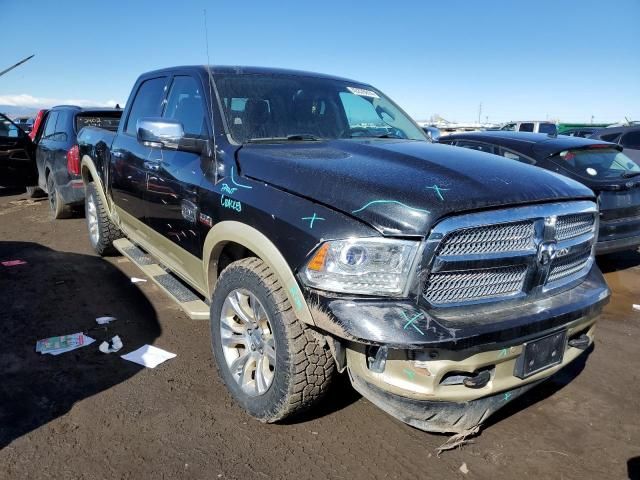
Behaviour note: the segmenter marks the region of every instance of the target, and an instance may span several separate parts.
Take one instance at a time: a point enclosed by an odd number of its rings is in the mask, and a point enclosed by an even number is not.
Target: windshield
[[[588,148],[590,149],[570,150],[561,152],[551,157],[555,162],[562,167],[585,178],[598,179],[604,179],[619,178],[633,175],[636,171],[640,176],[640,166],[623,153],[613,148]]]
[[[218,74],[216,78],[216,84],[231,135],[238,144],[246,142],[378,137],[383,138],[397,138],[426,141],[426,136],[420,128],[390,100],[378,91],[370,87],[339,80],[291,75],[243,74]]]

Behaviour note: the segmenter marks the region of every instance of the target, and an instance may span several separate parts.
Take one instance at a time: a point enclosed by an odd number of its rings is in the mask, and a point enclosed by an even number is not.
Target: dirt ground
[[[150,282],[133,285],[128,278],[141,275],[134,265],[119,256],[103,260],[91,252],[83,218],[50,222],[45,201],[29,201],[24,195],[0,190],[0,260],[24,259],[28,264],[0,269],[0,479],[19,479],[268,478],[516,478],[601,479],[640,478],[640,312],[631,310],[634,303],[640,304],[640,254],[631,252],[598,259],[614,294],[599,322],[596,344],[588,359],[577,362],[498,413],[471,444],[436,457],[436,448],[446,440],[445,436],[424,433],[398,422],[352,391],[345,378],[340,380],[320,410],[289,424],[264,425],[246,416],[232,401],[215,372],[210,348],[208,322],[191,321]],[[144,369],[117,356],[99,353],[98,342],[117,333],[123,338],[125,354],[148,342],[178,355],[155,369]],[[83,331],[97,339],[97,344],[55,357],[33,351],[38,338]],[[109,314],[119,318],[107,331],[94,328],[96,317]]]

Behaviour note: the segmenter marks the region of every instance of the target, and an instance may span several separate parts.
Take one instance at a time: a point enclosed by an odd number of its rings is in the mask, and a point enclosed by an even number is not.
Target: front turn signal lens
[[[315,254],[309,262],[307,266],[308,269],[316,271],[321,271],[324,267],[327,254],[329,248],[329,244],[325,243]]]

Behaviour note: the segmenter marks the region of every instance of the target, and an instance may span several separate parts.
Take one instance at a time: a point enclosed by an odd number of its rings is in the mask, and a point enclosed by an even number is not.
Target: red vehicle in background
[[[44,121],[49,110],[47,109],[42,109],[37,113],[32,129],[28,135],[33,142],[37,142],[36,138],[37,138],[42,126],[44,125]]]

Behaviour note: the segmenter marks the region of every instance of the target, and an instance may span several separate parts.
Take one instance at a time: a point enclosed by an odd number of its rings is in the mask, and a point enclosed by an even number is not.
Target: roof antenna
[[[213,149],[214,171],[214,183],[218,183],[218,171],[217,156],[216,139],[213,104],[213,82],[214,82],[212,74],[209,53],[208,29],[207,22],[207,13],[206,9],[203,9],[204,24],[206,48],[209,95],[210,102],[209,108],[211,125],[213,137]]]

